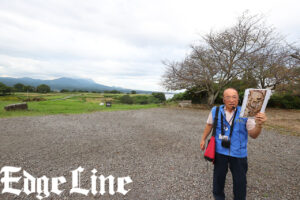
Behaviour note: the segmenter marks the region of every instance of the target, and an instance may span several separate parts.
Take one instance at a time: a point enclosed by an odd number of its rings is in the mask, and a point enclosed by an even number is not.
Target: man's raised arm
[[[262,125],[267,121],[267,117],[266,117],[265,113],[260,113],[262,112],[258,113],[255,117],[255,120],[256,124],[254,128],[248,131],[249,136],[254,139],[256,139],[259,135],[260,134],[262,129]]]

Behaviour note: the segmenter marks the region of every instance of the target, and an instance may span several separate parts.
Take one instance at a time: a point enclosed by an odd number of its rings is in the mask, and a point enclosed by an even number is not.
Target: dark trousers
[[[224,155],[216,153],[215,158],[214,170],[213,175],[213,194],[215,199],[218,200],[224,200],[225,198],[224,189],[226,177],[226,175],[228,171],[228,165],[230,169],[232,174],[233,182],[233,188],[234,200],[245,200],[246,198],[246,183],[247,185],[246,175],[248,168],[247,157],[243,158],[238,158]]]

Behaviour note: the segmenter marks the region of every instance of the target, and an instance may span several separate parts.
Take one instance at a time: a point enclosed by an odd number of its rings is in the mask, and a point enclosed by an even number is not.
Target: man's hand
[[[265,113],[261,113],[261,112],[256,114],[255,119],[256,124],[254,128],[248,131],[248,134],[254,139],[256,139],[259,135],[260,134],[262,129],[262,125],[267,121],[267,117],[266,117]]]
[[[202,137],[200,144],[200,146],[201,150],[205,150],[205,141],[207,137],[211,131],[213,126],[212,124],[206,124]]]
[[[200,145],[201,150],[204,151],[205,149],[205,140],[201,140]]]
[[[260,127],[267,121],[267,117],[266,117],[265,113],[259,112],[261,113],[257,113],[255,117],[255,120],[256,124]]]

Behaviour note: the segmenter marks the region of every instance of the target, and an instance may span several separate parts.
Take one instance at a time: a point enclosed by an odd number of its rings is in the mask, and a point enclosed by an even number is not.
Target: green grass
[[[40,97],[48,100],[47,101],[31,102],[27,102],[28,106],[28,111],[5,111],[4,108],[7,105],[17,103],[22,103],[21,99],[27,98],[26,93],[17,93],[11,96],[0,97],[0,118],[26,116],[54,115],[55,114],[76,114],[93,112],[98,111],[110,111],[123,110],[142,109],[158,107],[160,105],[154,104],[149,104],[143,105],[135,104],[131,105],[125,104],[120,104],[117,100],[113,101],[112,107],[100,106],[98,102],[90,102],[86,101],[86,98],[100,98],[104,96],[100,94],[78,93],[71,94],[69,93],[64,94],[58,93],[40,94],[36,94],[36,96],[28,96],[32,97]],[[66,97],[71,95],[78,95],[64,100],[53,100]],[[116,99],[120,94],[116,95],[112,94]],[[30,95],[35,95],[34,93]]]
[[[55,93],[57,92],[43,94],[39,93],[18,93],[20,92],[16,93],[12,96],[15,96],[21,99],[24,99],[37,97],[49,100],[53,99],[57,99],[66,97],[67,96],[74,95],[73,93],[69,94],[70,93]],[[1,97],[0,100],[1,102]]]

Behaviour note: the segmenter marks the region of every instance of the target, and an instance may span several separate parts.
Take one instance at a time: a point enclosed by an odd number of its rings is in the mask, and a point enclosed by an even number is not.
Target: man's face
[[[228,108],[237,107],[239,98],[238,93],[234,90],[232,89],[228,89],[224,91],[223,97],[223,101],[227,109]]]

